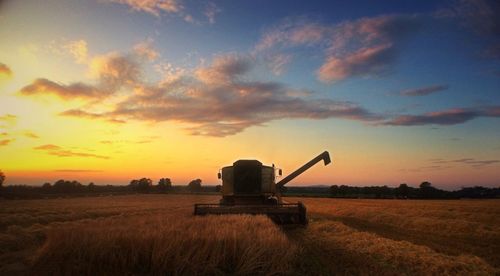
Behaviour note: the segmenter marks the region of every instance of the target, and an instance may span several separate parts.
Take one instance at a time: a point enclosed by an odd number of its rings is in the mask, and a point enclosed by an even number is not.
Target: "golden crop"
[[[63,199],[0,201],[0,274],[105,274],[222,275],[228,274],[251,275],[313,274],[317,275],[346,274],[398,274],[419,275],[474,274],[491,275],[500,273],[500,200],[421,201],[401,200],[365,200],[302,198],[286,198],[290,202],[302,200],[308,208],[310,223],[307,227],[279,228],[266,217],[241,215],[196,217],[192,215],[192,203],[217,202],[218,196],[167,195],[131,195],[125,196]]]

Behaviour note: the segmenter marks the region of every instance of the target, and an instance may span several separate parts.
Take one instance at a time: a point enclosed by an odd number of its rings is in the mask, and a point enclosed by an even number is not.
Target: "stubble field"
[[[131,195],[123,196],[0,201],[0,275],[25,274],[82,274],[93,275],[100,274],[223,275],[227,274],[250,275],[330,275],[334,274],[377,275],[433,275],[460,274],[494,275],[500,273],[500,200],[459,200],[441,201],[286,198],[288,202],[302,201],[307,205],[310,222],[308,226],[280,228],[263,216],[222,216],[192,217],[193,203],[211,203],[219,201],[217,196],[174,195]]]

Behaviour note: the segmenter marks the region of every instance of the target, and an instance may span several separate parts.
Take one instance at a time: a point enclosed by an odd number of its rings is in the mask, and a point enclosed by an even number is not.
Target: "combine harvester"
[[[256,160],[239,160],[234,162],[232,166],[223,167],[220,174],[218,172],[218,178],[222,180],[222,198],[219,204],[195,204],[194,209],[194,214],[198,215],[217,214],[215,215],[234,214],[264,214],[268,216],[275,222],[279,224],[307,224],[306,208],[301,202],[295,203],[283,203],[281,196],[281,192],[286,184],[322,160],[324,161],[325,166],[331,163],[329,152],[325,151],[277,183],[275,181],[275,174],[276,170],[274,166],[266,166]],[[278,169],[278,175],[282,175],[281,169]]]

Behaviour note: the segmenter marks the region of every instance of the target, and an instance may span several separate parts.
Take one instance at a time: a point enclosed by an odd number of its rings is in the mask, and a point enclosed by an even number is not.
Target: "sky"
[[[166,0],[9,1],[0,1],[0,168],[7,175],[6,184],[40,185],[60,179],[75,180],[86,183],[127,185],[131,179],[147,177],[156,182],[163,177],[171,178],[174,184],[183,185],[199,177],[205,184],[218,184],[217,171],[239,159],[257,159],[267,165],[276,164],[286,175],[325,150],[331,153],[333,164],[326,167],[318,165],[294,180],[290,185],[381,185],[396,186],[403,182],[415,187],[425,180],[444,190],[476,185],[495,187],[500,186],[500,5],[498,1],[475,0],[441,1],[199,1]]]

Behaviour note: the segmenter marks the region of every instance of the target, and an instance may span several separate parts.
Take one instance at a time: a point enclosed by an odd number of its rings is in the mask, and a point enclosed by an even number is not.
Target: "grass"
[[[341,274],[424,275],[494,275],[500,273],[500,200],[436,201],[366,200],[299,198],[307,205],[310,222],[308,227],[282,229],[263,216],[224,216],[193,217],[192,204],[217,202],[217,196],[163,195],[129,195],[125,196],[61,199],[0,201],[0,275],[21,274],[81,274],[85,275],[120,274],[215,275],[299,275],[303,274],[324,275]],[[291,202],[300,200],[296,198],[286,198]]]

